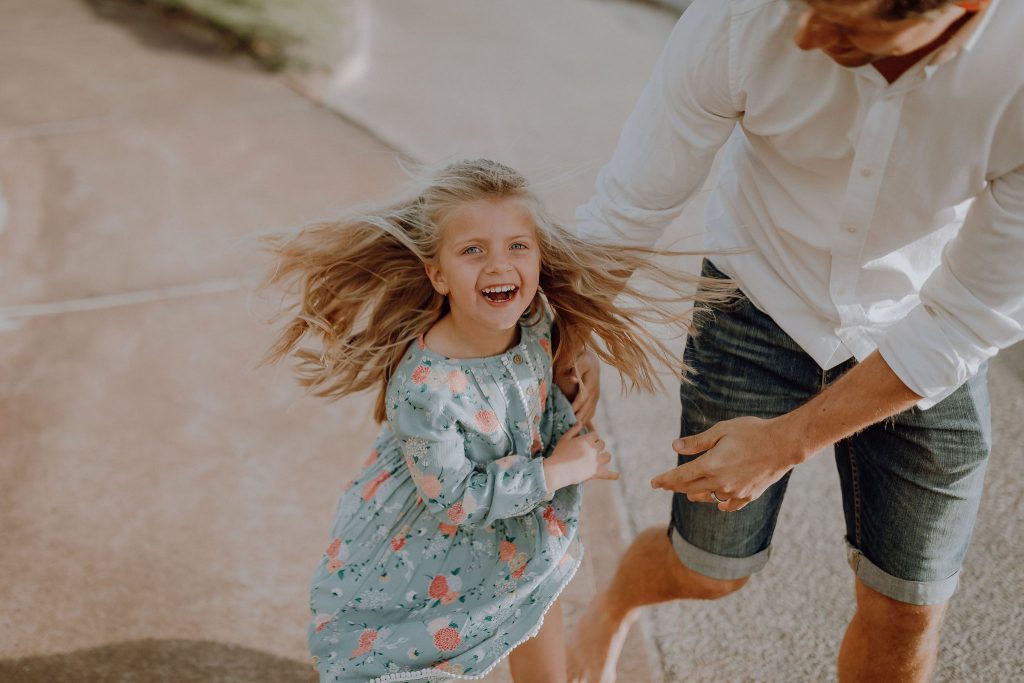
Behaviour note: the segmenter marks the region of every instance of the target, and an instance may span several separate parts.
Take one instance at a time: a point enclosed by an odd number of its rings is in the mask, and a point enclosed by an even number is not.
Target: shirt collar
[[[1000,0],[990,0],[987,4],[962,26],[960,30],[946,43],[939,48],[935,52],[927,62],[928,66],[937,66],[950,60],[961,51],[970,52],[978,41],[982,33],[991,21],[995,6],[999,4]]]

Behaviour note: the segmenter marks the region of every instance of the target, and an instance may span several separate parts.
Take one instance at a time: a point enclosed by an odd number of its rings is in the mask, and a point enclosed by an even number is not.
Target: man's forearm
[[[908,388],[891,369],[879,352],[875,351],[869,356],[814,398],[799,408],[777,419],[781,433],[803,445],[803,459],[871,425],[912,407],[922,398]]]

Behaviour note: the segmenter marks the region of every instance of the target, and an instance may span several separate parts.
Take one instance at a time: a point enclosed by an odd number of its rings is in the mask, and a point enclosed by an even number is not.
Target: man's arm
[[[721,499],[734,498],[719,508],[734,511],[756,498],[790,469],[822,449],[859,430],[915,405],[925,409],[941,400],[976,373],[982,364],[1002,349],[1024,338],[1024,194],[1024,165],[990,181],[974,203],[958,235],[946,246],[941,263],[921,289],[921,304],[887,334],[876,351],[821,394],[791,413],[769,420],[746,417],[720,423],[705,432],[674,443],[680,453],[690,455],[705,452],[700,458],[656,477],[651,485],[686,493],[692,500],[710,502],[711,490]]]
[[[720,422],[703,433],[674,441],[673,448],[682,455],[704,454],[699,458],[655,477],[651,486],[685,493],[694,501],[711,502],[710,491],[726,502],[717,506],[724,511],[739,510],[760,495],[787,472],[822,449],[890,416],[914,406],[921,398],[905,385],[876,351],[807,403],[791,412],[772,419],[745,417]]]
[[[599,173],[593,197],[576,211],[576,230],[581,238],[599,242],[652,246],[693,195],[700,190],[712,166],[715,155],[728,138],[741,114],[741,98],[730,88],[733,81],[729,35],[732,2],[717,0],[697,0],[687,9],[673,31],[649,79],[621,133],[612,159]]]

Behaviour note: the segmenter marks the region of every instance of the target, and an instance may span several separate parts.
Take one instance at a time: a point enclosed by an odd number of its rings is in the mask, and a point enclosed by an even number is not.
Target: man
[[[926,681],[934,667],[942,613],[955,588],[978,506],[990,441],[985,369],[988,358],[1024,336],[1024,63],[1018,50],[1024,3],[1014,1],[894,0],[697,0],[681,18],[621,136],[614,158],[599,174],[596,195],[576,213],[581,236],[650,246],[703,183],[717,151],[723,147],[721,175],[706,208],[708,246],[716,252],[705,265],[705,276],[734,278],[745,298],[715,313],[687,343],[686,360],[697,370],[694,386],[682,386],[682,437],[674,443],[681,465],[654,478],[653,486],[675,491],[670,529],[648,529],[628,549],[612,582],[583,615],[571,654],[571,680],[612,681],[623,638],[639,607],[674,599],[716,599],[736,591],[767,562],[776,518],[791,468],[832,444],[841,481],[857,607],[838,652],[840,681]]]

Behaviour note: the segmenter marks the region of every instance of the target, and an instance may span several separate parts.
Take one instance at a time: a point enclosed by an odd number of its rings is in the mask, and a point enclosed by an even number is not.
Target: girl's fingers
[[[594,478],[606,480],[618,480],[622,476],[618,472],[602,467],[597,472],[594,477]]]
[[[565,433],[562,438],[565,439],[570,439],[578,435],[580,431],[584,425],[582,422],[577,422],[568,429]]]

